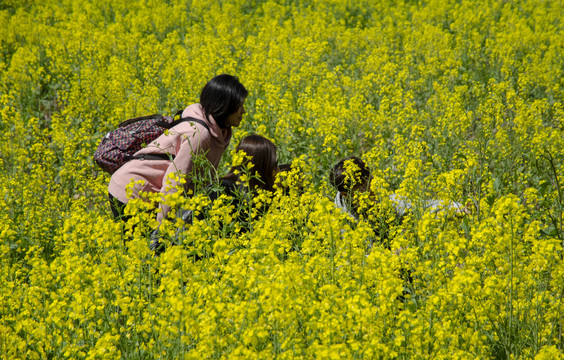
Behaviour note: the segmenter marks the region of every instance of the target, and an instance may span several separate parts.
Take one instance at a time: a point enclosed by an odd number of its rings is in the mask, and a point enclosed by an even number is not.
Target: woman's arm
[[[180,135],[182,137],[179,149],[175,158],[168,167],[164,177],[160,192],[163,196],[161,203],[161,212],[157,215],[157,219],[160,223],[170,210],[170,206],[165,203],[164,198],[168,195],[175,193],[180,185],[187,192],[193,189],[192,173],[194,169],[194,156],[206,153],[210,147],[211,143],[209,132],[198,126],[194,132]],[[185,182],[182,186],[179,181],[184,178]]]

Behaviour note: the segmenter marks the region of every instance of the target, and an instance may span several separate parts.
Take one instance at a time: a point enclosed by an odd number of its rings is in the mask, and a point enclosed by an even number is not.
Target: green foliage
[[[564,266],[563,259],[564,58],[563,5],[558,1],[363,1],[338,0],[112,1],[3,1],[0,5],[0,179],[0,304],[0,357],[13,358],[313,358],[562,358]],[[157,112],[171,114],[198,100],[202,86],[220,72],[237,75],[249,91],[245,117],[221,163],[219,175],[224,174],[236,158],[231,150],[247,133],[260,133],[277,144],[279,163],[293,163],[292,174],[283,180],[287,190],[248,202],[251,215],[268,205],[268,213],[251,219],[246,233],[227,214],[228,203],[217,203],[205,219],[184,230],[182,244],[156,258],[148,251],[149,234],[157,225],[152,203],[131,204],[132,220],[126,224],[112,222],[107,200],[108,176],[97,169],[91,157],[102,136],[125,119]],[[328,172],[340,158],[361,155],[373,173],[372,187],[380,202],[365,198],[366,214],[356,223],[332,206],[335,191],[328,183]],[[461,217],[431,214],[420,205],[428,198],[466,203],[472,213]],[[408,196],[417,207],[401,222],[393,218],[387,198],[392,193]],[[168,198],[177,204],[205,208],[205,198]],[[184,224],[172,218],[161,229],[173,237]],[[219,174],[205,174],[199,187],[216,178]]]

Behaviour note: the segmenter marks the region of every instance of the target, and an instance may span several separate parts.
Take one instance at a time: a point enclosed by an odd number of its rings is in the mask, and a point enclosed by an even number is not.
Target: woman
[[[193,190],[193,181],[189,175],[194,171],[194,161],[196,155],[202,155],[217,169],[220,159],[230,142],[232,135],[232,127],[238,127],[245,112],[244,103],[248,93],[244,86],[239,82],[238,78],[227,74],[222,74],[211,79],[203,88],[200,95],[200,102],[189,106],[183,111],[182,117],[190,117],[201,120],[207,124],[209,129],[198,123],[182,122],[160,136],[145,148],[138,151],[134,156],[153,154],[165,154],[170,155],[170,160],[146,160],[134,159],[126,163],[112,175],[108,188],[112,212],[115,218],[123,218],[125,206],[130,199],[126,193],[126,186],[134,180],[135,182],[131,198],[138,198],[141,192],[160,192],[163,196],[176,191],[178,182],[168,177],[174,173],[178,173],[187,180],[183,186],[185,191]],[[171,208],[161,203],[162,210],[158,215],[157,219],[161,221]]]

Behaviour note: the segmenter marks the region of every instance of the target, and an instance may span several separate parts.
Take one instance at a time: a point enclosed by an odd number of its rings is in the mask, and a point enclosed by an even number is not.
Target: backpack
[[[93,157],[97,165],[103,170],[112,174],[126,162],[133,159],[162,160],[172,160],[175,156],[161,153],[157,154],[147,154],[134,156],[135,153],[164,133],[165,130],[173,127],[180,123],[185,121],[198,123],[204,126],[209,132],[209,127],[204,121],[190,117],[173,120],[181,114],[183,110],[179,110],[173,117],[156,114],[129,119],[119,124],[116,129],[107,133],[101,141],[96,150]]]

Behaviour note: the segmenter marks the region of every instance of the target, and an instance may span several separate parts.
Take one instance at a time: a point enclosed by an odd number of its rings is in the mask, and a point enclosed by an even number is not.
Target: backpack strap
[[[172,122],[170,125],[170,129],[171,128],[180,123],[186,121],[192,123],[197,123],[203,126],[209,131],[210,131],[209,127],[207,123],[199,119],[194,118],[190,117],[185,117],[187,118],[181,118]]]
[[[156,125],[160,126],[166,129],[170,129],[175,126],[183,122],[197,123],[203,126],[209,131],[210,131],[208,124],[203,121],[202,120],[191,117],[187,117],[183,118],[182,117],[169,123],[166,122],[161,120],[154,125]],[[173,119],[182,114],[183,110],[179,110],[175,115]]]

